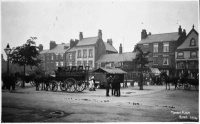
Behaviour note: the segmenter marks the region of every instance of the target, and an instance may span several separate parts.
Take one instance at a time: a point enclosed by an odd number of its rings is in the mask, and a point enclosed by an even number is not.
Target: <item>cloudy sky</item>
[[[193,23],[198,32],[198,1],[152,1],[118,0],[68,0],[46,0],[42,2],[38,0],[29,0],[31,1],[21,0],[14,1],[8,0],[3,0],[1,3],[1,51],[4,55],[4,58],[6,58],[4,50],[8,42],[12,48],[23,44],[31,37],[37,37],[36,45],[43,44],[44,49],[49,49],[49,42],[52,40],[59,44],[62,43],[69,43],[70,39],[79,39],[79,32],[83,32],[83,37],[92,37],[97,36],[99,28],[101,29],[103,34],[103,39],[106,43],[108,39],[112,38],[114,46],[118,51],[120,42],[123,46],[123,52],[131,52],[134,48],[135,44],[140,41],[142,28],[153,34],[173,32],[177,32],[180,24],[187,33],[192,29]]]

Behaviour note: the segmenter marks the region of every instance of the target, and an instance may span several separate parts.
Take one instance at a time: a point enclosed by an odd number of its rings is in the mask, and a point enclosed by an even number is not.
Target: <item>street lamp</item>
[[[7,56],[7,75],[9,75],[9,57],[11,50],[10,45],[9,47],[9,43],[8,43],[6,48],[4,50]]]

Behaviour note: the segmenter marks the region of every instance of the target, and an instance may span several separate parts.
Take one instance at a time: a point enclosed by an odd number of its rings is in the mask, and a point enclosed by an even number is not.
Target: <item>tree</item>
[[[138,45],[136,45],[134,49],[134,52],[138,53],[136,54],[136,58],[134,59],[133,60],[133,64],[139,65],[140,69],[140,75],[139,82],[140,90],[143,90],[143,73],[142,73],[145,66],[145,65],[149,63],[151,61],[148,61],[148,55],[150,52],[149,51],[145,52],[144,53]]]
[[[17,48],[14,48],[10,56],[10,58],[11,62],[15,64],[19,64],[19,66],[24,66],[24,75],[25,77],[25,70],[26,66],[31,66],[31,68],[34,66],[39,66],[42,61],[39,57],[40,53],[39,54],[39,49],[36,45],[35,47],[35,40],[38,38],[34,37],[31,37],[31,38],[27,40],[27,41],[24,45],[16,47]],[[23,79],[22,87],[25,87],[24,77]]]

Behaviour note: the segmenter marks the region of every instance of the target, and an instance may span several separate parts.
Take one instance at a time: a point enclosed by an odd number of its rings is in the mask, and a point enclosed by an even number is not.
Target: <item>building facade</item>
[[[50,49],[48,50],[41,50],[40,52],[41,58],[43,61],[43,69],[46,71],[52,71],[57,70],[58,66],[59,67],[65,66],[65,55],[66,57],[65,52],[70,48],[69,43],[65,44],[65,43],[60,44],[56,44],[56,42],[54,41],[50,41]],[[39,48],[41,47],[40,45]]]
[[[104,42],[102,38],[102,32],[100,29],[98,32],[98,36],[94,37],[91,37],[83,38],[83,34],[81,31],[79,35],[79,41],[77,42],[72,40],[70,41],[70,45],[71,49],[66,52],[66,59],[65,61],[67,66],[74,66],[74,65],[78,66],[80,65],[85,66],[89,66],[91,71],[92,70],[96,68],[97,68],[97,64],[95,63],[99,58],[101,56],[107,53],[107,54],[112,53],[118,53],[112,45],[112,40],[109,39],[107,43]]]
[[[192,29],[190,32],[189,32],[186,38],[181,45],[177,47],[177,49],[175,53],[176,65],[176,75],[180,77],[180,75],[181,77],[186,70],[188,73],[188,78],[195,78],[195,80],[198,76],[199,70],[199,45],[198,32],[194,29],[194,25]]]
[[[141,41],[138,43],[137,44],[143,51],[144,52],[150,51],[150,53],[148,56],[150,63],[146,66],[149,67],[158,68],[161,72],[163,71],[167,73],[169,75],[174,75],[176,70],[175,69],[176,65],[175,64],[175,52],[177,47],[182,43],[186,36],[186,31],[184,30],[182,31],[181,25],[178,29],[178,32],[167,33],[157,34],[150,34],[152,33],[147,34],[146,30],[142,30],[141,35]]]

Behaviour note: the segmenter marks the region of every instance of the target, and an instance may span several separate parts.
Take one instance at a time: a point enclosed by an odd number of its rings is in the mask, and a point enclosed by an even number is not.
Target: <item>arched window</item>
[[[196,46],[196,41],[193,37],[190,42],[190,46]]]

